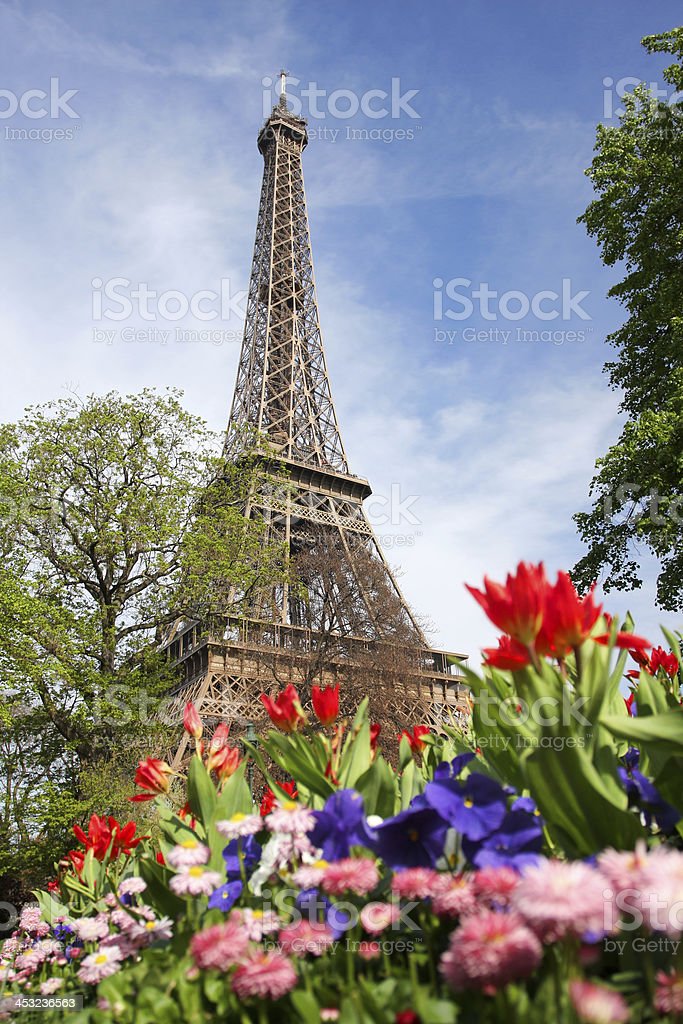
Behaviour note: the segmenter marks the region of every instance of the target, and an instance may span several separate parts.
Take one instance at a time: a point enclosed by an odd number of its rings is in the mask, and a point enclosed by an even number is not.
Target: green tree
[[[119,797],[109,768],[116,762],[123,780],[141,742],[150,750],[163,741],[158,705],[175,676],[159,647],[167,627],[180,616],[209,622],[213,616],[238,613],[243,600],[266,579],[287,572],[282,550],[266,542],[265,523],[242,513],[260,472],[257,454],[229,464],[220,454],[220,441],[200,419],[181,408],[178,391],[160,394],[147,390],[135,396],[71,397],[28,410],[21,422],[0,427],[0,718],[2,747],[0,801],[6,809],[0,828],[7,836],[28,800],[33,808],[15,834],[33,842],[50,819],[58,832],[77,810],[106,812]],[[91,806],[93,783],[108,773],[110,793],[98,808]]]
[[[572,571],[576,583],[585,588],[602,576],[605,589],[634,589],[642,586],[641,554],[648,552],[658,560],[657,601],[661,607],[676,611],[683,607],[683,308],[683,102],[683,27],[642,40],[647,52],[672,54],[677,60],[663,72],[671,94],[666,100],[655,100],[642,84],[624,99],[624,112],[616,126],[598,125],[595,157],[587,173],[598,194],[580,219],[601,247],[603,260],[608,266],[623,265],[626,276],[608,292],[623,304],[628,315],[624,324],[607,338],[618,354],[605,368],[612,388],[622,392],[621,411],[627,415],[619,439],[597,462],[591,486],[592,509],[574,517],[588,550]]]

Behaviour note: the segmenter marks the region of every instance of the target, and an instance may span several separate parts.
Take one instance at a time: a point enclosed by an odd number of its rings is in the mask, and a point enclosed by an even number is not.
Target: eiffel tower
[[[180,721],[185,703],[191,699],[208,724],[227,719],[238,733],[249,723],[264,721],[259,695],[293,681],[306,697],[311,682],[346,684],[354,675],[363,692],[375,692],[380,706],[373,713],[401,727],[423,721],[438,727],[449,711],[462,718],[468,714],[467,691],[457,667],[466,656],[430,648],[420,626],[403,597],[364,512],[363,502],[372,492],[368,481],[350,472],[331,395],[319,321],[302,166],[302,153],[308,142],[306,121],[287,109],[283,71],[280,99],[258,134],[258,147],[265,161],[242,347],[226,440],[226,456],[239,460],[247,434],[265,439],[269,453],[262,458],[283,486],[266,486],[251,494],[244,513],[265,519],[270,539],[283,540],[294,560],[299,560],[305,592],[283,583],[260,595],[245,617],[227,617],[221,635],[209,634],[200,622],[179,623],[166,645],[169,658],[182,668],[182,680],[172,695],[171,720]],[[184,759],[187,737],[175,751],[175,764]]]

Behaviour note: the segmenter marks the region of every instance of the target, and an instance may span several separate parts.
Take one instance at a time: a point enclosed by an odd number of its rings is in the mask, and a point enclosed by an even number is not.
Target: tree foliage
[[[123,756],[122,772],[128,775],[137,740],[144,738],[148,751],[164,728],[156,712],[175,674],[159,646],[165,631],[178,617],[206,619],[228,611],[236,614],[245,595],[267,575],[286,572],[282,550],[264,542],[264,525],[257,517],[245,518],[244,508],[259,471],[258,456],[247,456],[239,465],[223,460],[219,441],[200,419],[183,409],[178,391],[161,394],[148,390],[133,396],[69,397],[27,410],[21,422],[0,426],[0,761],[1,833],[14,835],[24,852],[29,834],[36,850],[50,821],[54,836],[90,806],[94,782],[108,776],[110,807],[117,799],[112,767]]]
[[[612,388],[622,392],[621,409],[627,417],[618,441],[598,460],[591,485],[592,509],[574,517],[588,550],[572,571],[577,584],[587,587],[602,574],[605,589],[633,589],[642,586],[640,559],[648,551],[661,564],[657,584],[657,604],[672,611],[683,607],[683,309],[683,103],[677,94],[683,89],[683,28],[643,39],[646,51],[672,54],[677,60],[663,72],[673,95],[664,101],[653,98],[643,84],[624,98],[624,112],[617,126],[598,125],[595,157],[587,173],[598,195],[580,219],[600,246],[606,265],[624,265],[625,277],[608,292],[626,307],[627,320],[607,338],[618,354],[605,367]]]

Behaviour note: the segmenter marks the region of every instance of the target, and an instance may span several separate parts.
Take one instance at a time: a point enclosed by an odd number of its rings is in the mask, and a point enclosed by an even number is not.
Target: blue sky
[[[0,2],[0,322],[5,370],[0,385],[2,419],[19,418],[24,407],[75,390],[80,393],[172,386],[184,388],[186,404],[220,431],[228,418],[241,333],[240,292],[247,288],[262,166],[255,142],[264,112],[275,98],[267,85],[283,64],[291,73],[290,97],[308,117],[312,138],[304,162],[321,318],[336,405],[352,471],[369,478],[378,499],[367,509],[409,600],[433,625],[436,644],[473,653],[494,634],[462,586],[488,573],[498,579],[520,559],[545,560],[550,570],[570,567],[582,552],[570,515],[585,504],[595,458],[619,435],[618,401],[600,371],[609,351],[603,340],[623,319],[619,306],[604,295],[619,273],[602,267],[598,251],[576,220],[592,195],[583,171],[591,161],[595,124],[619,104],[615,85],[630,77],[662,84],[663,58],[646,56],[639,38],[678,25],[681,7],[669,1],[649,10],[639,2],[482,3],[433,1],[423,7],[383,0],[372,4],[116,2]],[[206,289],[231,297],[216,321],[171,320],[155,305],[153,321],[144,319],[138,303],[126,320],[97,319],[93,301],[114,277],[189,298]],[[455,289],[468,297],[485,282],[490,291],[522,293],[485,317],[477,304],[464,321],[445,316],[463,307],[445,295],[439,320],[433,281],[471,281]],[[632,609],[640,631],[655,638],[657,621],[680,627],[682,619],[654,610],[651,566],[642,591],[606,597],[614,613]],[[547,298],[541,308],[561,313],[554,321],[505,317],[541,292],[562,292],[563,280],[584,316]],[[42,119],[11,111],[13,100],[40,114],[44,103],[26,90],[50,90],[50,79],[62,99]],[[220,343],[176,341],[177,328],[221,330]],[[560,332],[550,339],[517,340],[518,329]],[[313,108],[303,92],[310,83],[324,94]],[[152,330],[171,331],[164,344]],[[134,329],[142,340],[123,340]]]

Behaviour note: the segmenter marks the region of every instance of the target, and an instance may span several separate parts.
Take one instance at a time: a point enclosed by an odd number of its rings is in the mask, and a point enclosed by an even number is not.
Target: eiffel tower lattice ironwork
[[[168,644],[169,657],[183,668],[182,681],[174,692],[171,714],[179,722],[185,702],[192,699],[207,722],[227,719],[239,727],[264,717],[259,693],[291,681],[301,687],[347,679],[355,672],[370,694],[379,674],[392,681],[381,688],[381,713],[402,725],[422,720],[439,725],[447,708],[458,716],[468,714],[467,693],[456,665],[466,656],[431,649],[402,595],[363,510],[363,501],[372,493],[368,481],[350,473],[331,394],[319,322],[301,157],[308,140],[306,122],[287,109],[283,73],[281,98],[257,136],[264,169],[242,347],[226,441],[226,454],[238,459],[246,432],[264,438],[282,487],[266,486],[251,496],[245,513],[265,518],[271,538],[283,540],[300,564],[306,593],[282,583],[261,596],[247,617],[227,619],[221,635],[209,635],[199,622],[181,624]],[[185,737],[174,754],[176,764],[185,756]]]

